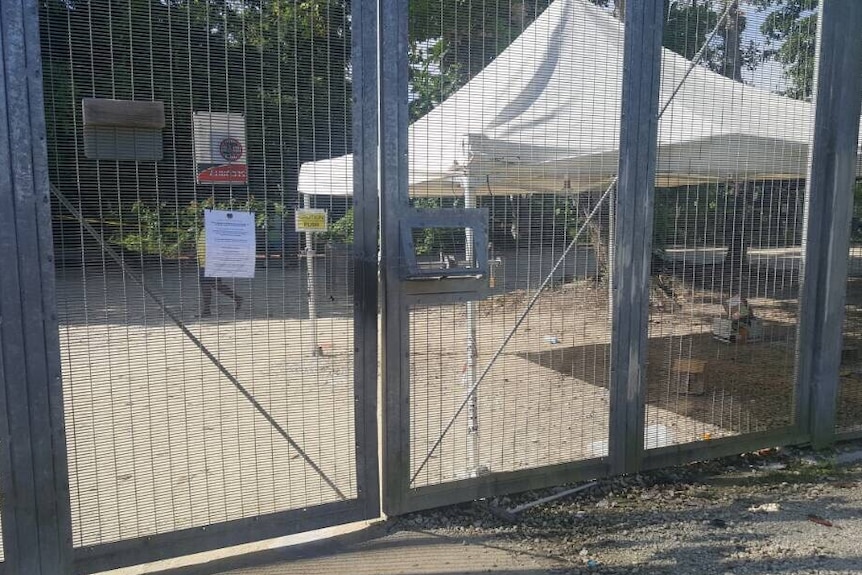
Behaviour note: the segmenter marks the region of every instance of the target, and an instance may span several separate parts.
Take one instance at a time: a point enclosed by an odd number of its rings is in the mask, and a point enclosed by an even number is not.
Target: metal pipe
[[[476,329],[475,302],[470,300],[466,304],[466,350],[467,354],[465,371],[463,381],[467,390],[466,395],[468,415],[467,430],[467,469],[470,476],[478,475],[479,439],[478,412],[477,394],[474,387],[476,379],[477,369],[476,361],[478,354],[477,348]],[[474,233],[472,228],[465,228],[465,257],[468,266],[474,268],[478,265],[475,259]],[[470,178],[465,176],[462,181],[466,209],[476,208],[476,194]]]
[[[311,355],[316,356],[322,355],[322,350],[319,345],[318,341],[317,324],[317,298],[315,276],[315,263],[316,253],[314,249],[314,245],[313,232],[305,232],[305,253],[307,277],[307,286],[308,308],[312,334]],[[311,208],[311,196],[305,193],[303,202],[306,209]]]
[[[547,503],[575,494],[590,488],[596,485],[596,481],[593,480],[588,483],[529,502],[508,509],[507,512],[514,515],[537,506]]]

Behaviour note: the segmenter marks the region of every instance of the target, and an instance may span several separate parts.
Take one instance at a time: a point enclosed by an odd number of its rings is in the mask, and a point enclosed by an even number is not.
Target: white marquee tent
[[[623,49],[623,27],[613,16],[583,0],[557,0],[506,50],[463,88],[409,128],[410,181],[411,195],[458,195],[465,174],[477,179],[476,194],[593,190],[605,187],[617,173]],[[659,123],[658,184],[664,186],[713,181],[805,178],[812,117],[811,105],[738,83],[698,66],[682,82],[692,63],[669,50],[663,50],[659,107],[669,103]],[[350,195],[352,191],[352,159],[349,155],[302,165],[298,192],[310,195]]]

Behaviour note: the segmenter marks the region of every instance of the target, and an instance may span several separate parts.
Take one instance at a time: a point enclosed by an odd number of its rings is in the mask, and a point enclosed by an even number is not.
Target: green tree
[[[783,94],[793,98],[810,101],[813,93],[818,0],[753,0],[759,11],[769,11],[760,29],[767,39],[768,47],[764,54],[764,59],[773,59],[782,64],[789,83]]]
[[[742,70],[755,68],[760,63],[760,53],[752,41],[745,46],[742,41],[742,34],[747,24],[745,16],[739,9],[738,0],[664,0],[664,17],[663,46],[679,54],[688,59],[692,59],[704,45],[708,36],[718,23],[720,16],[727,12],[727,17],[722,20],[715,39],[706,48],[701,60],[702,65],[714,71],[737,81],[742,81]],[[626,4],[624,0],[589,0],[594,4],[607,8],[620,20],[624,20]]]

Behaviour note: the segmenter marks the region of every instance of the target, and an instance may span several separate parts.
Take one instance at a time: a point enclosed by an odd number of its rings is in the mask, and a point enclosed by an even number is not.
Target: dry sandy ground
[[[196,318],[196,280],[186,274],[163,274],[156,285],[173,311],[179,313],[190,331],[236,380],[232,382],[136,285],[123,281],[121,274],[91,270],[74,278],[60,277],[61,342],[75,545],[91,545],[355,497],[353,361],[353,323],[342,292],[324,300],[315,338],[324,355],[312,357],[312,327],[296,294],[296,278],[267,273],[253,282],[235,286],[247,299],[238,313],[223,298],[216,317],[202,321]],[[415,486],[449,481],[467,475],[470,459],[496,472],[604,456],[608,430],[608,332],[606,291],[584,282],[543,295],[478,389],[479,451],[472,457],[467,439],[467,410],[463,411],[416,477]],[[410,365],[410,442],[412,470],[415,474],[465,397],[465,308],[461,305],[414,309],[411,316]],[[481,373],[524,305],[525,290],[483,302],[477,308],[478,369]],[[738,432],[657,405],[650,408],[650,423],[666,444]],[[577,352],[563,368],[543,359],[558,357],[566,348]],[[296,445],[292,445],[267,418],[274,420]],[[257,408],[240,392],[239,385],[256,400]]]
[[[324,355],[311,357],[313,335],[307,312],[304,277],[295,269],[266,269],[252,282],[236,283],[246,300],[239,314],[223,298],[216,318],[202,322],[196,318],[198,294],[194,268],[148,270],[149,284],[261,406],[257,410],[143,292],[115,269],[64,270],[57,274],[75,545],[91,545],[333,501],[355,495],[352,304],[342,277],[323,281],[316,340]],[[605,455],[608,427],[609,320],[606,289],[586,279],[590,259],[580,256],[539,300],[478,389],[479,446],[473,455],[467,432],[466,408],[434,451],[432,447],[465,398],[466,316],[464,305],[417,308],[412,310],[410,344],[404,355],[412,371],[409,392],[411,470],[419,486],[463,478],[472,462],[494,472],[530,468]],[[795,334],[797,253],[761,253],[764,287],[751,299],[767,327],[765,341],[745,346],[721,344],[710,337],[711,321],[721,311],[721,292],[675,278],[676,302],[656,296],[651,316],[647,401],[648,446],[687,442],[780,427],[791,422]],[[526,257],[501,270],[499,295],[477,305],[477,370],[481,373],[517,318],[554,254],[527,272],[518,266],[538,263]],[[709,367],[702,396],[684,394],[672,369],[674,359],[704,358]],[[841,392],[845,421],[862,423],[862,381],[849,366]],[[261,413],[270,416],[301,449],[300,454]],[[320,466],[323,476],[312,469],[307,460]]]

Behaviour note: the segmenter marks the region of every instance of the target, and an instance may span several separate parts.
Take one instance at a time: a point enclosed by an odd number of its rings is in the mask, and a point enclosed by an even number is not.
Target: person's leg
[[[199,276],[199,284],[201,292],[201,309],[200,313],[201,317],[207,317],[211,315],[212,290],[214,286],[214,279],[205,277],[202,271]]]
[[[243,298],[234,292],[229,286],[229,285],[220,278],[216,279],[216,287],[219,292],[231,298],[235,303],[235,309],[238,310],[240,309],[242,304]]]

